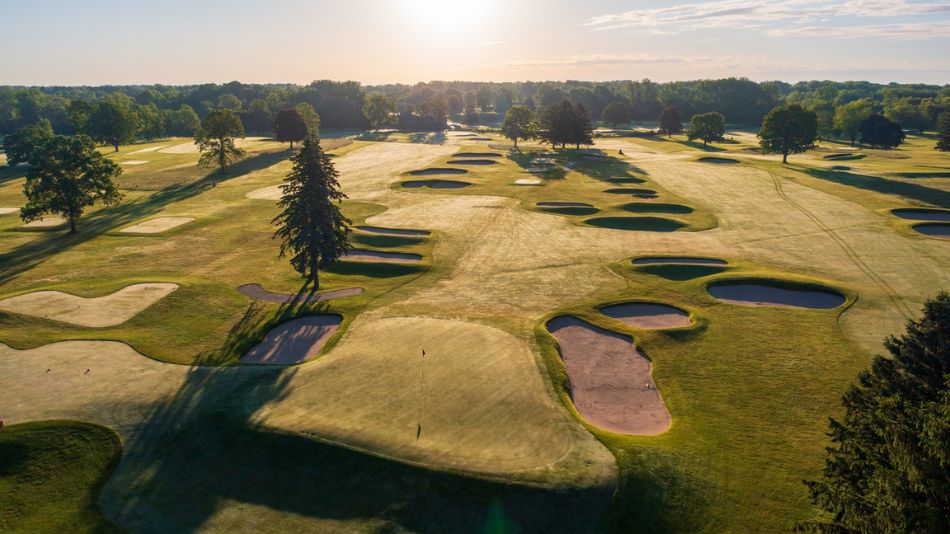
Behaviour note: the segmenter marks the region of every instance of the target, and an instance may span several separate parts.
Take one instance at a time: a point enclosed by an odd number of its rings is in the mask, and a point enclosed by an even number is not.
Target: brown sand
[[[515,180],[514,185],[542,185],[542,179],[526,178],[522,178],[524,179],[519,179]]]
[[[419,263],[421,260],[421,256],[416,254],[406,253],[387,252],[352,249],[340,258],[343,260],[350,261],[368,261],[375,262],[379,261],[391,263]]]
[[[278,293],[265,290],[259,284],[248,284],[237,287],[237,291],[251,298],[268,302],[283,303],[315,302],[358,295],[364,293],[364,289],[359,287],[355,287],[323,292],[297,295],[296,294]]]
[[[0,215],[10,214],[11,213],[15,213],[19,211],[19,208],[13,207],[0,207]]]
[[[148,163],[148,161],[142,160],[127,160],[129,161],[124,161],[120,162],[120,165],[141,165],[147,163]]]
[[[356,226],[357,229],[365,232],[386,235],[409,236],[428,236],[431,232],[424,230],[404,229],[388,228],[373,226],[367,226]]]
[[[838,307],[845,302],[845,298],[841,295],[830,292],[806,289],[789,289],[756,283],[740,282],[736,283],[725,283],[708,286],[708,290],[711,295],[720,301],[737,304],[784,306],[818,309],[826,309]]]
[[[0,300],[0,310],[88,327],[106,327],[122,324],[177,289],[179,285],[171,283],[141,283],[128,286],[108,295],[100,297],[86,298],[59,291],[38,291]]]
[[[685,327],[692,324],[688,313],[678,308],[668,305],[652,303],[625,303],[604,307],[599,310],[603,314],[616,319],[630,326],[645,329],[664,329]]]
[[[636,350],[630,337],[600,328],[573,317],[561,316],[548,321],[547,327],[558,342],[562,358],[569,374],[572,400],[582,416],[592,424],[610,431],[627,434],[654,435],[667,431],[671,422],[671,417],[651,376],[652,364]]]
[[[160,217],[151,219],[135,225],[121,229],[120,232],[125,233],[146,233],[144,234],[159,233],[183,225],[194,220],[194,218],[188,217]]]
[[[263,341],[251,349],[245,356],[240,359],[240,363],[253,364],[288,365],[300,363],[316,357],[327,341],[336,331],[343,319],[337,315],[317,315],[294,319],[280,325],[268,332]]]
[[[44,217],[23,225],[22,228],[32,229],[53,228],[67,224],[67,220],[58,216],[52,216],[50,217]]]
[[[282,183],[274,186],[269,186],[253,190],[245,194],[246,198],[258,200],[280,200],[283,195]]]
[[[726,265],[728,262],[724,260],[711,258],[681,257],[642,257],[631,260],[633,264],[646,264],[669,263],[685,264],[708,265]]]

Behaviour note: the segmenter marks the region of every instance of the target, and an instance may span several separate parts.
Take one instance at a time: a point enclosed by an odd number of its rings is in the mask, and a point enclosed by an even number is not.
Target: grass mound
[[[632,202],[618,207],[623,210],[634,213],[655,213],[678,214],[688,214],[694,212],[693,208],[685,205],[669,203]]]
[[[706,163],[721,164],[738,164],[740,161],[732,158],[718,157],[707,156],[698,158],[698,161]]]
[[[118,435],[107,427],[84,422],[55,420],[12,425],[0,431],[0,532],[119,532],[101,513],[97,503],[100,492],[121,459],[122,447]]]
[[[585,222],[589,225],[602,228],[639,231],[670,232],[678,230],[686,226],[686,224],[676,220],[659,217],[600,217],[588,219]]]
[[[414,176],[433,175],[452,175],[465,174],[469,172],[468,170],[464,169],[451,168],[433,167],[434,168],[421,169],[410,171],[409,174]]]
[[[721,266],[694,264],[679,264],[657,263],[637,266],[636,271],[661,277],[668,280],[679,281],[689,280],[719,274],[727,269]]]

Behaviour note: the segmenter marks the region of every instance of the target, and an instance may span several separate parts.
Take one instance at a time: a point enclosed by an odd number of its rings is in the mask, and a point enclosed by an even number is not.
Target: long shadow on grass
[[[276,153],[267,153],[245,159],[229,168],[225,174],[214,172],[195,182],[185,185],[167,187],[141,199],[98,210],[80,220],[77,234],[71,234],[64,230],[30,231],[41,236],[0,255],[0,285],[37,266],[50,257],[82,244],[103,234],[155,214],[167,206],[201,194],[219,183],[236,178],[253,171],[266,168],[287,157],[288,151]]]
[[[245,528],[263,512],[249,511],[235,518],[234,512],[250,505],[280,513],[262,518],[269,523],[251,528],[294,531],[339,528],[337,521],[355,521],[348,528],[384,531],[446,532],[588,532],[601,530],[612,488],[586,489],[550,489],[490,481],[408,465],[314,440],[307,436],[275,431],[253,421],[254,412],[285,397],[299,367],[254,366],[212,367],[192,366],[179,390],[148,410],[147,420],[127,440],[124,458],[100,499],[106,514],[118,524],[131,531],[191,532],[205,528]],[[232,336],[238,345],[259,334],[259,321],[250,320]],[[284,305],[276,316],[291,317],[308,308],[299,301]],[[301,524],[301,516],[326,522]],[[224,506],[231,506],[231,514],[217,515]]]
[[[806,169],[804,172],[811,176],[836,183],[868,190],[880,193],[896,195],[945,208],[950,207],[950,192],[915,184],[892,180],[876,176],[839,171],[816,169]]]

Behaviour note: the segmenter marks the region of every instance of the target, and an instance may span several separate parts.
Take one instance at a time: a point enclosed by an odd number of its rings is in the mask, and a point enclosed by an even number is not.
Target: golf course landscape
[[[778,531],[809,515],[803,480],[820,469],[827,417],[839,410],[840,392],[937,287],[950,287],[950,241],[915,231],[916,218],[950,208],[950,181],[906,177],[947,167],[926,138],[912,137],[899,150],[881,151],[826,142],[786,166],[757,152],[752,134],[729,132],[736,142],[707,153],[678,138],[600,138],[588,149],[555,151],[532,142],[515,148],[494,133],[488,142],[450,131],[440,143],[419,143],[400,133],[381,141],[324,138],[340,178],[354,251],[324,274],[315,294],[279,256],[271,222],[289,165],[287,145],[264,139],[246,139],[247,157],[222,175],[194,167],[198,156],[188,139],[168,139],[103,151],[122,166],[123,202],[89,212],[78,235],[57,226],[27,229],[14,212],[1,216],[0,404],[6,424],[0,442],[67,434],[72,449],[109,439],[112,460],[77,451],[76,474],[50,466],[49,484],[76,487],[83,497],[31,518],[33,528],[53,529],[56,522],[110,523],[135,530],[223,530],[254,525],[280,530],[436,530],[511,524],[527,531],[582,531],[645,524],[658,531]],[[4,521],[33,505],[32,482],[15,478],[0,489],[13,505]],[[405,187],[422,169],[465,169],[440,181],[465,182],[465,188]],[[5,168],[0,206],[22,206],[23,170]],[[610,351],[629,351],[632,370],[610,369]],[[834,169],[828,154],[859,155],[847,171]],[[708,154],[736,161],[728,165],[703,161]]]

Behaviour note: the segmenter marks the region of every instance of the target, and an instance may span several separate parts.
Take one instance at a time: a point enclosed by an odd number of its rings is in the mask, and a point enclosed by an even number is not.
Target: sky
[[[146,3],[126,0],[0,0],[0,85],[187,84],[213,82],[307,83],[316,79],[355,80],[365,84],[408,83],[437,80],[505,81],[650,79],[664,81],[737,76],[758,80],[859,80],[950,84],[950,0],[718,0],[681,2],[594,0],[165,0]]]

